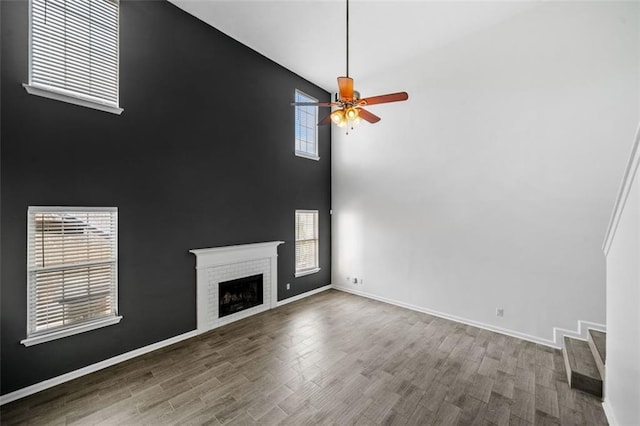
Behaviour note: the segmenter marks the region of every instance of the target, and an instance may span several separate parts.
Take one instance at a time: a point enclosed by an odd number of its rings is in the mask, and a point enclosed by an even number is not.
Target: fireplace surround
[[[268,242],[190,250],[196,257],[196,283],[197,291],[196,304],[198,333],[202,333],[232,322],[277,307],[277,248],[283,241]],[[220,285],[237,280],[251,280],[257,276],[262,276],[261,291],[262,303],[257,303],[252,306],[247,306],[242,310],[230,312],[220,308],[220,299],[225,295],[220,293]]]

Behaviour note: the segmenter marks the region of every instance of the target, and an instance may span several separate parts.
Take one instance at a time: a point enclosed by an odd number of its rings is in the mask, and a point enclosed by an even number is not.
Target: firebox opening
[[[259,305],[263,304],[263,275],[259,274],[219,283],[219,318]]]

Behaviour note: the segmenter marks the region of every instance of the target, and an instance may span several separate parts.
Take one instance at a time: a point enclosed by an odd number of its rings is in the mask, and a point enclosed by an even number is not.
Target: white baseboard
[[[0,405],[5,404],[36,393],[80,377],[145,354],[196,336],[199,334],[196,330],[188,332],[117,356],[108,359],[82,368],[35,384],[4,395],[0,396]],[[330,289],[334,286],[329,285],[277,302],[276,308]]]
[[[313,295],[333,288],[331,284],[325,286],[303,293],[277,302],[277,307],[278,307],[297,301]]]
[[[616,418],[615,417],[614,412],[606,399],[605,400],[602,404],[603,409],[608,422],[610,426],[621,426],[621,424],[617,422]]]
[[[198,335],[197,331],[194,330],[132,351],[108,359],[82,368],[32,385],[1,396],[0,397],[0,405],[8,403],[50,388],[88,374],[92,373],[119,363],[153,351],[182,341]]]
[[[464,318],[409,304],[395,300],[382,297],[345,287],[333,285],[334,289],[354,294],[376,300],[394,305],[416,311],[476,327],[528,341],[557,349],[562,348],[555,343],[557,342],[526,334],[506,329]]]
[[[565,336],[587,341],[588,335],[588,330],[593,329],[599,331],[606,332],[606,326],[602,324],[586,321],[578,320],[578,327],[577,331],[554,327],[553,331],[554,339],[555,344],[559,347],[564,347],[564,338]]]
[[[554,327],[554,341],[541,338],[452,315],[378,296],[345,287],[330,284],[325,286],[279,301],[277,307],[291,303],[333,288],[339,290],[420,312],[514,337],[540,344],[558,349],[562,348],[563,336],[567,335],[573,337],[586,335],[589,328],[603,331],[607,328],[603,325],[585,321],[578,321],[578,332]],[[111,366],[198,335],[197,330],[188,332],[114,357],[18,390],[4,395],[0,396],[0,405],[5,404],[77,378]],[[609,417],[610,409],[605,408],[605,412],[610,420],[614,417]]]

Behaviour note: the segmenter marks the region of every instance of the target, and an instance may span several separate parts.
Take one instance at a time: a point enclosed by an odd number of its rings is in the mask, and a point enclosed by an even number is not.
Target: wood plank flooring
[[[599,399],[568,387],[561,352],[528,342],[337,291],[330,290],[212,331],[208,333],[78,379],[0,407],[1,424],[157,425],[172,424],[199,425],[273,425],[332,424],[349,425],[607,425]]]

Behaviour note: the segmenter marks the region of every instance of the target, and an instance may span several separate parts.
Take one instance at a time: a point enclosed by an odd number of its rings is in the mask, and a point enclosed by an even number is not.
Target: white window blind
[[[295,106],[295,151],[297,155],[317,159],[318,154],[317,147],[317,136],[318,106]],[[318,102],[318,100],[305,94],[297,89],[295,95],[295,102]]]
[[[42,334],[57,331],[117,315],[117,208],[74,208],[30,207],[28,211],[28,328],[27,332],[28,338]]]
[[[314,210],[296,210],[295,217],[295,233],[296,273],[315,272],[319,269],[318,239],[319,241],[318,230],[318,211]]]
[[[118,108],[119,30],[119,0],[31,0],[30,75],[30,86]]]

